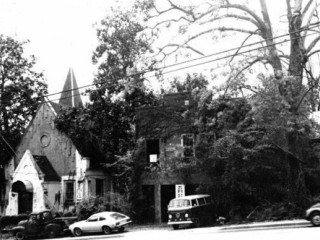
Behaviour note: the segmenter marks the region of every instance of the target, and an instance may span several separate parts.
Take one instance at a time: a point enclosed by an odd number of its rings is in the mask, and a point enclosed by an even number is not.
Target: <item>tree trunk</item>
[[[288,72],[289,75],[292,76],[298,77],[300,81],[300,84],[302,84],[302,76],[304,67],[306,63],[306,59],[305,55],[306,51],[303,44],[303,39],[301,36],[302,15],[301,12],[301,4],[302,0],[296,0],[295,3],[295,7],[294,11],[292,15],[288,16],[289,24],[289,30],[291,42],[290,56],[290,60]]]
[[[268,52],[269,59],[268,59],[273,68],[275,77],[279,79],[283,76],[283,73],[281,61],[277,53],[277,50],[274,44],[272,29],[272,27],[267,7],[265,0],[260,0],[260,4],[264,22],[265,24],[265,29],[261,29],[263,38],[265,39],[269,53]]]

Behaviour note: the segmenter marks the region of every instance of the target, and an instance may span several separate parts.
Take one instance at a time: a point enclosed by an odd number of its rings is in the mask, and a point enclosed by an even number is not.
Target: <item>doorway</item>
[[[12,184],[12,192],[14,192],[18,193],[18,214],[27,213],[31,213],[33,208],[33,188],[32,184],[28,181],[22,182],[23,181],[18,181]]]

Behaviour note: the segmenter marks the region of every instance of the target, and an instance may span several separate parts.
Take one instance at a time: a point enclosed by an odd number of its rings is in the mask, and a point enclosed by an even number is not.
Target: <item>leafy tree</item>
[[[43,78],[42,73],[38,73],[32,69],[36,62],[36,61],[34,56],[26,56],[24,53],[24,48],[27,42],[20,42],[10,37],[6,37],[0,34],[0,182],[4,183],[4,177],[5,177],[3,164],[5,164],[14,153],[14,150],[18,143],[25,129],[35,112],[44,95],[47,94],[47,86]],[[0,191],[4,186],[0,184]]]
[[[281,140],[269,137],[268,141],[283,150],[290,174],[289,180],[291,184],[290,191],[292,201],[302,201],[304,184],[302,179],[303,171],[300,146],[305,146],[312,134],[310,123],[306,118],[309,110],[305,100],[309,99],[314,109],[318,85],[316,69],[312,67],[314,58],[319,51],[318,47],[319,41],[318,6],[317,1],[307,0],[290,0],[278,2],[284,12],[280,21],[273,23],[273,19],[268,9],[267,1],[228,1],[230,0],[194,2],[194,4],[184,3],[178,3],[172,0],[164,2],[155,1],[137,1],[136,7],[142,9],[147,16],[146,20],[152,30],[164,31],[169,28],[172,34],[175,30],[178,37],[163,45],[159,49],[158,56],[162,55],[164,60],[182,50],[205,57],[204,50],[208,53],[208,45],[203,49],[204,44],[198,44],[199,41],[206,41],[213,46],[222,41],[231,43],[238,48],[231,55],[224,64],[219,64],[226,69],[220,77],[226,80],[225,94],[230,90],[243,91],[248,90],[254,98],[255,103],[253,111],[254,119],[261,119],[257,124],[266,129],[270,136],[281,136]],[[261,79],[269,82],[274,85],[273,90],[265,89],[266,85]],[[306,74],[309,78],[309,85],[304,85],[303,78]],[[261,78],[255,76],[259,71],[265,76]],[[253,78],[255,80],[253,84],[248,81]],[[265,67],[265,71],[261,71],[261,66]],[[259,41],[259,45],[251,45]],[[211,67],[217,71],[216,66]],[[299,188],[300,194],[296,193]]]
[[[195,73],[191,74],[189,72],[186,76],[186,78],[182,80],[181,79],[177,77],[171,82],[170,81],[170,86],[169,90],[162,89],[163,92],[190,92],[207,88],[208,86],[208,81],[205,75]]]
[[[47,94],[47,86],[43,78],[43,74],[33,70],[36,60],[34,56],[27,56],[24,52],[24,48],[27,42],[20,42],[10,37],[6,37],[0,34],[0,147],[1,145],[0,154],[1,164],[3,164],[9,157],[13,155],[13,150],[18,143],[28,123],[35,112],[44,95]]]
[[[103,166],[109,169],[114,176],[116,186],[114,187],[122,194],[128,194],[134,190],[130,189],[132,174],[132,159],[129,152],[134,148],[135,114],[136,108],[145,105],[151,105],[155,103],[155,96],[146,86],[143,72],[151,68],[153,63],[147,56],[151,50],[150,46],[152,39],[142,33],[143,27],[136,18],[139,15],[132,11],[122,12],[117,9],[113,9],[113,14],[105,17],[97,27],[97,36],[99,43],[92,57],[93,63],[98,64],[98,71],[94,81],[96,88],[88,91],[91,101],[84,109],[71,109],[67,111],[57,119],[57,127],[69,134],[75,143],[84,154],[88,156],[93,160],[97,160],[96,165],[103,163]]]

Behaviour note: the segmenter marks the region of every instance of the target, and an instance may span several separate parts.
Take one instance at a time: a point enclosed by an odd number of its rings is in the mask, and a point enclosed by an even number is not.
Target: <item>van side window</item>
[[[199,198],[198,201],[199,205],[202,206],[200,205],[205,205],[205,201],[204,198]]]
[[[207,204],[210,204],[212,202],[211,197],[205,197],[205,200]]]
[[[195,199],[193,199],[192,202],[192,206],[198,206],[197,200]]]

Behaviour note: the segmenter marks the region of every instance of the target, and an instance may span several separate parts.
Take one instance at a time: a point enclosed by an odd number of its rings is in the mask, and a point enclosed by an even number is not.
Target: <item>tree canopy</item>
[[[47,86],[43,77],[43,74],[35,71],[34,67],[36,60],[34,56],[27,56],[24,51],[27,41],[21,42],[14,39],[13,38],[0,35],[0,147],[1,145],[0,156],[1,161],[5,161],[14,154],[13,150],[18,143],[25,129],[38,107],[47,91]]]

